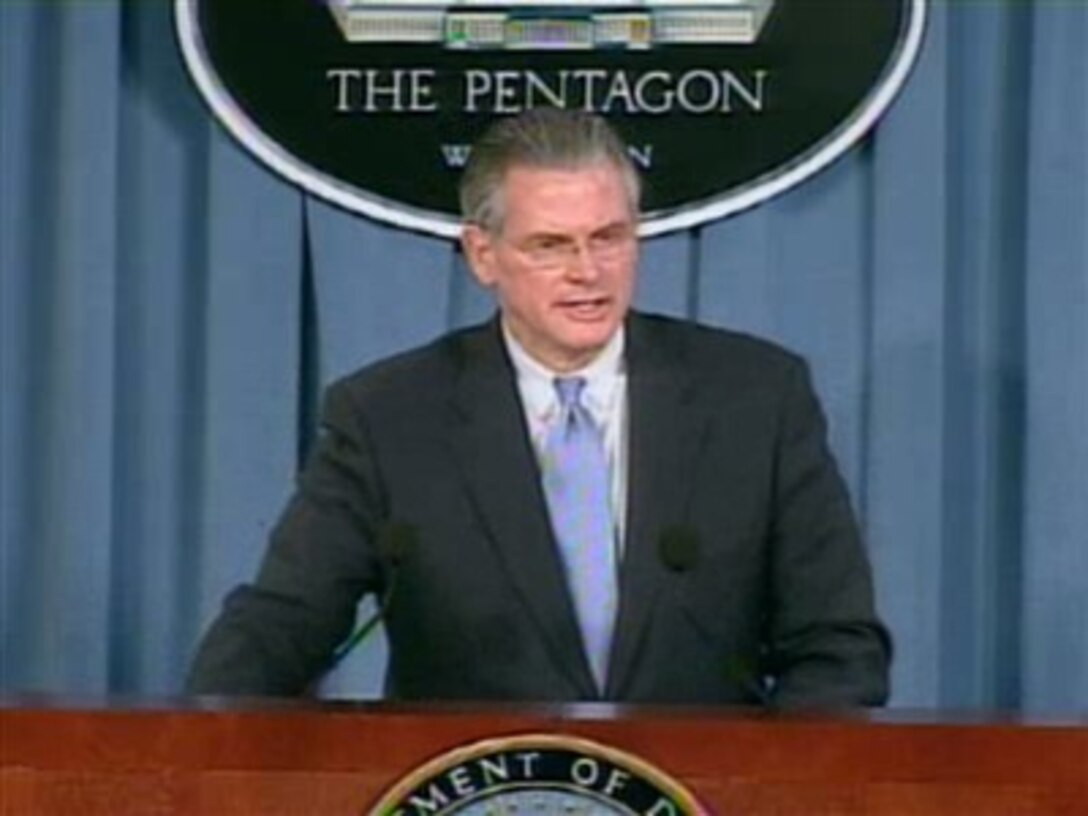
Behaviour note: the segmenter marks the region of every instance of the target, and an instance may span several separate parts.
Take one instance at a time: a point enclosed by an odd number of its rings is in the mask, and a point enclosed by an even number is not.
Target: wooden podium
[[[386,788],[434,756],[479,739],[530,733],[565,734],[589,739],[636,755],[682,783],[715,814],[866,814],[987,816],[1088,813],[1088,723],[1048,724],[961,718],[955,721],[888,713],[825,717],[714,710],[635,709],[592,705],[537,709],[332,703],[207,702],[177,701],[100,704],[22,698],[4,700],[0,712],[0,814],[216,814],[331,814],[365,814]]]

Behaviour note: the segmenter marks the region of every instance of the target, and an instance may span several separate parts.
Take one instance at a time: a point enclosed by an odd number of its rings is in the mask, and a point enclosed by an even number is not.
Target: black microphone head
[[[662,532],[659,544],[659,552],[662,563],[672,572],[682,573],[691,569],[697,564],[699,556],[699,545],[698,536],[695,530],[689,526],[683,525],[678,525],[666,528]]]

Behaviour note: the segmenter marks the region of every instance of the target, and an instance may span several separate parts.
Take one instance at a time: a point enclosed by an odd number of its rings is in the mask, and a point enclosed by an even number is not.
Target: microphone
[[[730,655],[725,659],[723,667],[726,677],[754,697],[764,709],[772,709],[776,707],[776,703],[767,687],[766,683],[748,661],[737,655]]]
[[[662,562],[670,571],[678,574],[688,572],[698,565],[699,557],[699,540],[697,532],[691,527],[687,525],[676,525],[664,528],[659,539],[659,554]]]
[[[369,637],[373,631],[384,619],[396,589],[402,565],[416,545],[418,536],[417,530],[414,525],[398,522],[388,522],[380,532],[376,544],[380,556],[388,565],[389,578],[385,590],[378,600],[376,609],[335,651],[324,673],[330,672],[337,666],[356,648]]]

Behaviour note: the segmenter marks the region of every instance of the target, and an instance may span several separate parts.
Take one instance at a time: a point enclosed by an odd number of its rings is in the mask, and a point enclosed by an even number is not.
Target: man
[[[256,582],[232,592],[198,654],[189,683],[195,693],[300,694],[328,667],[335,649],[348,635],[361,594],[377,593],[390,640],[387,692],[390,697],[715,703],[765,702],[809,706],[880,704],[886,699],[889,641],[873,610],[870,572],[844,488],[825,441],[825,425],[801,360],[757,339],[630,311],[637,259],[638,177],[619,139],[598,117],[541,108],[495,124],[476,146],[462,180],[463,247],[474,276],[498,297],[499,318],[361,371],[331,387],[327,395],[321,439],[276,530]]]

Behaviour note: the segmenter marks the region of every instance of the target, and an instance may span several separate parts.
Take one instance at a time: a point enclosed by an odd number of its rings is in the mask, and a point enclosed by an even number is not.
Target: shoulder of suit
[[[779,372],[785,374],[805,365],[800,356],[772,341],[742,332],[656,314],[632,313],[628,326],[629,332],[661,355],[661,359],[697,373],[756,372],[763,377]],[[402,352],[367,365],[333,384],[332,390],[349,392],[354,398],[410,393],[417,398],[423,392],[441,396],[465,365],[481,355],[497,359],[502,355],[495,322],[488,322],[445,334],[425,345]]]
[[[484,323],[447,333],[423,345],[397,353],[364,366],[334,382],[330,389],[347,391],[357,396],[399,391],[406,388],[417,392],[422,385],[429,386],[429,390],[439,390],[454,377],[470,350],[488,341],[488,335],[495,332],[494,323]]]
[[[755,366],[766,369],[782,368],[792,369],[805,363],[798,354],[770,340],[742,332],[662,315],[637,313],[632,315],[631,330],[640,333],[647,344],[659,348],[691,365],[699,366],[706,365],[715,366],[724,365]]]

